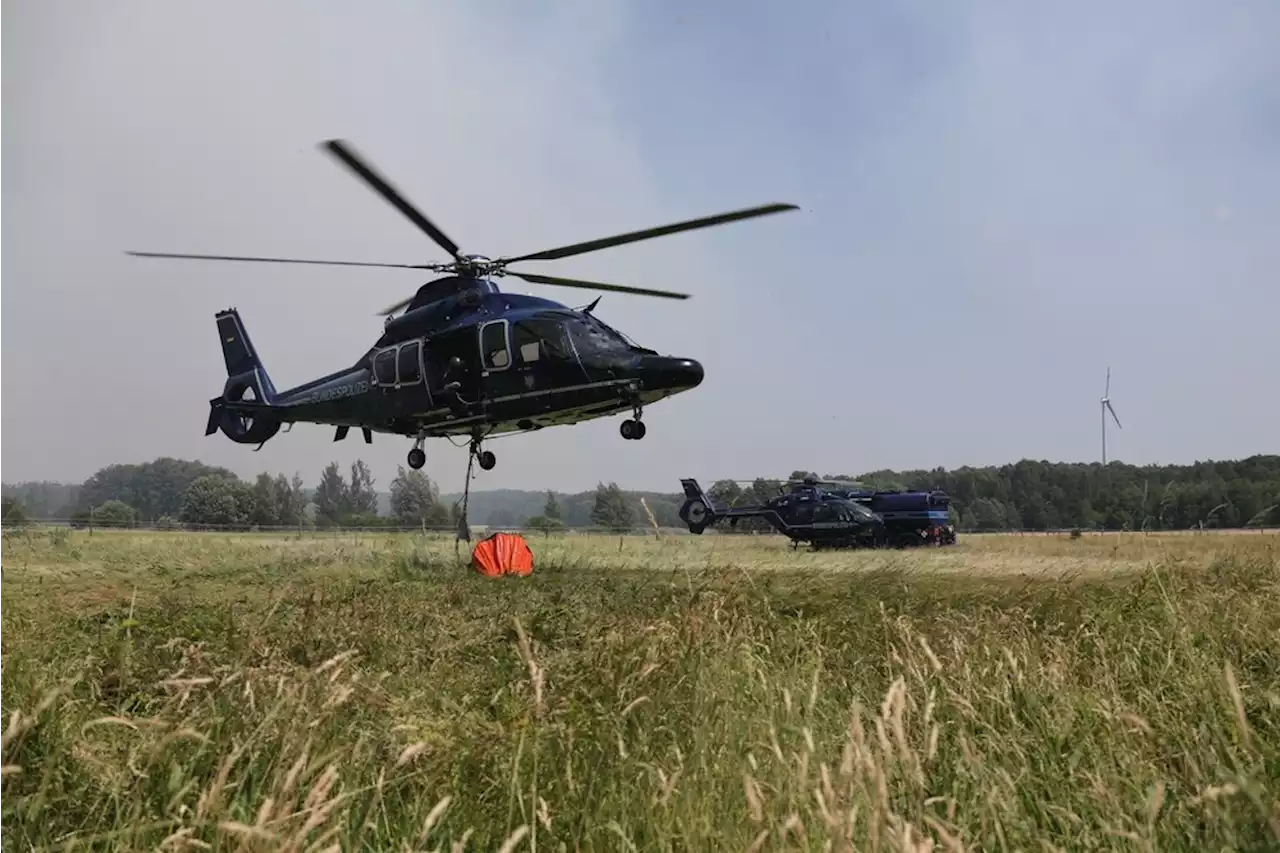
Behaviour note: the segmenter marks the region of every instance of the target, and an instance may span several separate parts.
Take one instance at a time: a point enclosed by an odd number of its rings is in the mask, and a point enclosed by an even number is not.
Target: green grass
[[[841,554],[793,552],[770,537],[531,538],[539,559],[532,578],[483,579],[454,564],[452,541],[379,536],[324,538],[83,532],[5,536],[3,559],[4,849],[326,850],[499,849],[559,850],[929,850],[1073,850],[1265,850],[1280,846],[1280,535],[969,536],[956,549]]]

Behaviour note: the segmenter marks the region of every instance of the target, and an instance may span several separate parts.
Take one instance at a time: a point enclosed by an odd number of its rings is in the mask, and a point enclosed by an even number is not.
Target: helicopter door
[[[501,397],[519,393],[518,384],[519,380],[512,372],[512,355],[510,343],[510,323],[506,318],[485,322],[478,331],[478,343],[480,351],[482,391],[486,397]]]
[[[396,358],[397,380],[396,389],[415,389],[420,386],[424,386],[424,378],[426,374],[424,362],[425,354],[421,339],[413,339],[399,345]]]
[[[844,519],[841,518],[835,506],[825,503],[819,503],[814,508],[814,521],[815,527],[830,528],[837,527]]]
[[[384,388],[393,388],[396,382],[397,347],[390,346],[377,352],[373,359],[373,385]]]

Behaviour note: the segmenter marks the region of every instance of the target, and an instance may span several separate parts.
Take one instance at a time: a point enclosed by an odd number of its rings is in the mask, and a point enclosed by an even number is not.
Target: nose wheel
[[[645,435],[646,431],[645,424],[640,420],[629,419],[622,422],[620,426],[620,432],[622,437],[627,440],[641,440]]]
[[[642,410],[637,406],[634,412],[634,417],[623,421],[620,426],[620,434],[626,440],[642,440],[646,433],[645,424],[641,421]]]

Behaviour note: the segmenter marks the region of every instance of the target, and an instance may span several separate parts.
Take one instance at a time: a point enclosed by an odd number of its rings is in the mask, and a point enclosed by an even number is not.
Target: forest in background
[[[1133,466],[1122,463],[1055,463],[1027,460],[1001,466],[821,475],[827,479],[853,481],[878,489],[941,489],[952,497],[952,518],[960,530],[1147,529],[1231,528],[1280,525],[1280,455],[1259,455],[1240,460],[1197,462],[1191,465]],[[399,467],[387,489],[379,490],[366,464],[359,459],[344,471],[335,461],[322,470],[317,487],[307,488],[299,474],[260,474],[254,481],[243,480],[229,470],[189,460],[162,458],[145,463],[109,465],[80,484],[28,482],[3,485],[4,519],[8,525],[23,518],[117,525],[254,527],[291,526],[401,526],[448,527],[458,523],[461,493],[442,493],[425,473]],[[604,527],[618,530],[650,525],[649,512],[660,526],[679,527],[680,493],[635,492],[602,481],[595,490],[576,493],[498,489],[472,491],[467,504],[470,523],[498,527]],[[703,484],[716,501],[741,505],[768,499],[785,486],[786,480],[761,478],[749,483],[726,481]],[[797,469],[792,478],[814,473]]]

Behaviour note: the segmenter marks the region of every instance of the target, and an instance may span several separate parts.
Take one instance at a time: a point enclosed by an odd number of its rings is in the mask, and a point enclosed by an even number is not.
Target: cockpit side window
[[[512,343],[517,359],[523,364],[530,364],[544,360],[570,360],[572,356],[562,322],[548,319],[527,319],[516,322],[512,328]]]

